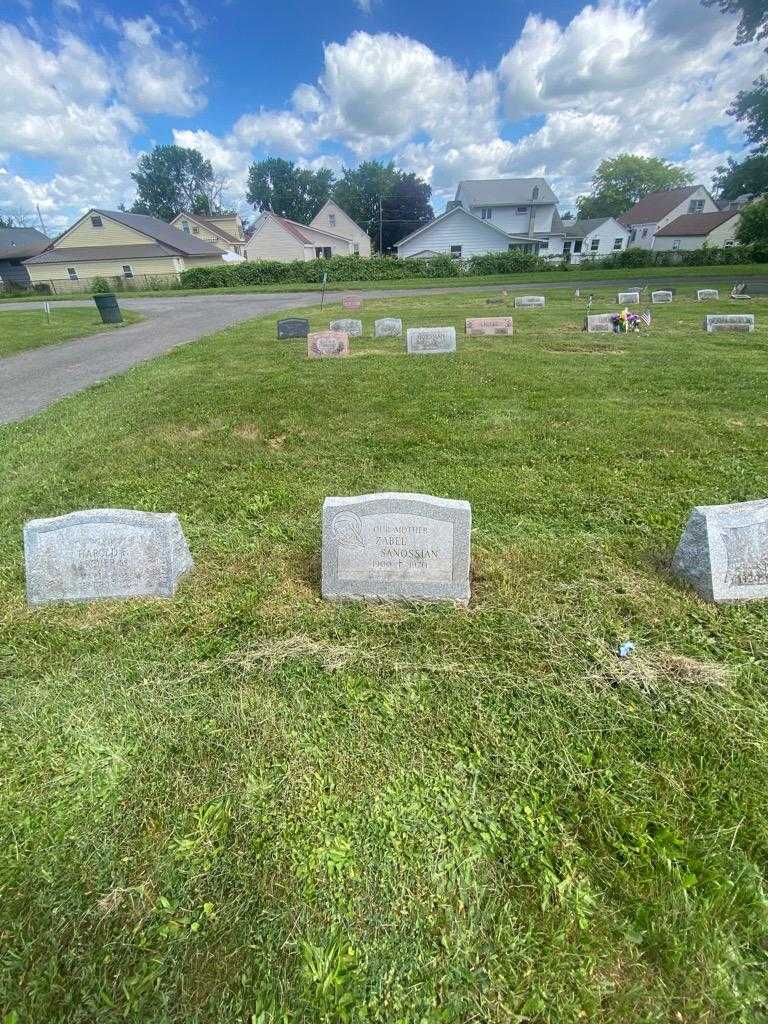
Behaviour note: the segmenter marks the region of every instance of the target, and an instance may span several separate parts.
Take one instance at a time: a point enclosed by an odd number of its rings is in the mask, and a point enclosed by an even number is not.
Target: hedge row
[[[400,260],[377,256],[367,259],[354,256],[339,256],[328,259],[289,262],[265,261],[195,268],[181,272],[181,288],[198,289],[260,285],[321,283],[325,273],[329,283],[394,281],[403,279],[465,277],[593,268],[604,269],[655,266],[698,266],[760,262],[768,262],[768,244],[719,249],[709,248],[687,252],[656,252],[634,248],[600,259],[584,259],[579,265],[555,261],[517,250],[475,256],[461,262],[446,255],[425,259]]]

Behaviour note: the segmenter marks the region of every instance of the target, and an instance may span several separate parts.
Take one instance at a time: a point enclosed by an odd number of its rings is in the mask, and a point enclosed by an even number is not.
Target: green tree
[[[757,195],[768,193],[768,155],[755,155],[739,163],[729,157],[726,164],[717,168],[713,180],[713,189],[720,199],[732,200],[743,194],[751,193]]]
[[[250,164],[248,175],[247,201],[261,212],[270,211],[300,223],[308,223],[330,197],[334,181],[333,172],[325,167],[315,171],[298,167],[291,161],[272,157]]]
[[[130,175],[137,185],[137,198],[132,207],[132,212],[152,215],[168,222],[181,212],[209,213],[218,207],[221,191],[221,183],[216,180],[211,163],[196,150],[174,145],[160,145],[140,157],[136,170]]]
[[[742,212],[736,234],[737,240],[743,244],[757,243],[768,244],[768,198],[749,204]]]
[[[692,182],[692,176],[684,170],[662,159],[644,157],[626,153],[622,153],[611,159],[602,160],[592,179],[592,189],[589,195],[578,197],[577,204],[579,218],[618,216],[630,209],[634,204],[651,192],[684,186]]]
[[[702,0],[703,6],[712,7],[717,6],[724,14],[738,14],[740,19],[737,31],[736,42],[738,46],[756,39],[761,40],[768,37],[768,8],[764,0]]]
[[[371,237],[374,246],[378,251],[381,232],[381,252],[390,252],[398,241],[413,231],[434,219],[434,212],[430,204],[431,186],[413,173],[398,170],[392,161],[386,165],[378,161],[366,161],[354,169],[345,168],[342,177],[334,187],[333,198]]]

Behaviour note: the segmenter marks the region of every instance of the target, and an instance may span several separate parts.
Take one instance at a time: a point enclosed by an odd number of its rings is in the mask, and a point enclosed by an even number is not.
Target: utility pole
[[[379,256],[383,255],[383,211],[382,198],[380,195],[379,200]]]
[[[38,216],[41,226],[43,234],[46,234],[46,228],[42,216],[39,205],[38,203],[36,207]]]

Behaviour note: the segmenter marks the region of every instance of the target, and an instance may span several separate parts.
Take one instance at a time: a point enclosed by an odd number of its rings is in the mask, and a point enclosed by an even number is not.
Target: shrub
[[[32,289],[35,293],[48,295],[52,293],[51,285],[48,283],[44,283],[36,283],[32,285]]]
[[[106,279],[102,277],[97,277],[93,280],[91,290],[93,294],[101,294],[108,293],[112,290]]]

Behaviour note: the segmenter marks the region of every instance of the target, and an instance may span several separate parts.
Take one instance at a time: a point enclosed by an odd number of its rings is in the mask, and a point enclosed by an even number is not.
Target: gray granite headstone
[[[279,340],[295,338],[306,338],[309,333],[309,320],[300,318],[287,318],[278,321],[277,328],[277,335]]]
[[[699,289],[697,292],[697,297],[698,301],[709,300],[719,300],[719,289]]]
[[[620,305],[639,304],[640,300],[640,295],[639,291],[633,290],[635,291],[618,292],[617,300]]]
[[[412,354],[429,354],[450,353],[456,351],[456,334],[455,327],[438,327],[408,328],[407,333],[407,353]]]
[[[755,326],[755,318],[754,314],[728,314],[724,315],[706,315],[705,320],[705,328],[708,333],[713,333],[727,331],[750,333],[754,332]]]
[[[341,331],[346,333],[350,337],[362,337],[363,329],[362,321],[358,319],[338,319],[330,323],[329,327],[331,331]]]
[[[673,300],[673,292],[666,290],[660,290],[651,292],[651,299],[653,304],[671,303]]]
[[[374,330],[374,338],[389,337],[402,337],[403,325],[401,318],[383,318],[375,321]]]
[[[614,314],[607,313],[603,314],[593,314],[587,316],[587,329],[588,333],[606,333],[613,332],[614,327],[612,318]]]
[[[689,582],[703,599],[717,603],[753,600],[768,598],[768,499],[725,505],[701,506],[694,508],[674,556],[671,568],[673,573]]]
[[[24,548],[28,604],[35,605],[57,601],[91,601],[114,598],[172,597],[180,577],[194,566],[177,514],[173,513],[155,513],[118,509],[96,509],[77,512],[54,518],[31,520],[24,525]]]
[[[514,300],[514,306],[517,308],[544,308],[546,304],[546,300],[545,296],[516,296]]]
[[[325,599],[443,601],[467,603],[470,596],[469,570],[470,565],[471,508],[468,502],[412,493],[381,493],[350,497],[329,497],[324,501],[322,528],[322,594]]]

